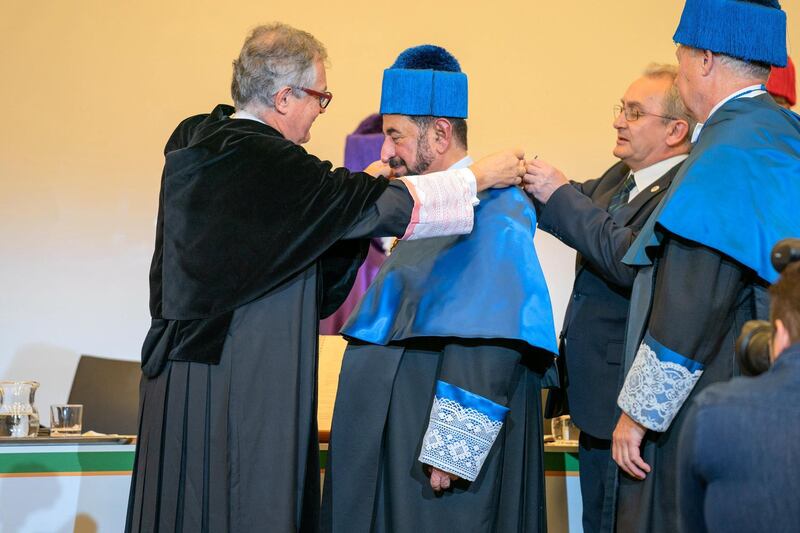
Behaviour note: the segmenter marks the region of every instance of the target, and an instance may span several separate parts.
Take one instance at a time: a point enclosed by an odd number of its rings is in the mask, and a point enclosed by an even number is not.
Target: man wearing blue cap
[[[342,332],[351,341],[344,356],[333,419],[322,509],[322,530],[340,532],[390,531],[399,533],[443,530],[537,532],[545,529],[540,392],[543,371],[552,362],[556,347],[549,296],[533,244],[536,216],[530,200],[518,188],[480,194],[473,231],[467,238],[434,238],[419,247],[400,241]],[[463,167],[471,162],[467,154],[467,78],[456,59],[443,48],[427,45],[407,49],[384,74],[381,105],[385,138],[381,158],[401,177]]]
[[[786,65],[786,17],[777,0],[687,0],[674,40],[678,43],[677,56],[679,62],[678,87],[686,106],[699,123],[693,134],[694,149],[674,179],[673,186],[646,224],[623,261],[641,267],[634,284],[626,346],[626,365],[630,368],[617,402],[622,412],[613,436],[612,455],[623,471],[618,487],[617,531],[678,531],[678,443],[686,411],[684,404],[709,385],[737,374],[734,355],[734,341],[744,321],[767,316],[765,287],[778,276],[770,264],[770,248],[782,238],[800,235],[800,219],[796,214],[800,199],[800,117],[778,106],[764,89],[772,65]],[[706,444],[724,447],[724,440]]]

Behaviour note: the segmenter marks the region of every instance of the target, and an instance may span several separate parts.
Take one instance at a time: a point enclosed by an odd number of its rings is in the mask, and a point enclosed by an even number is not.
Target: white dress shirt
[[[645,190],[664,175],[675,166],[685,160],[689,154],[681,154],[663,160],[632,173],[636,186],[629,192],[628,202],[632,201],[639,192]]]

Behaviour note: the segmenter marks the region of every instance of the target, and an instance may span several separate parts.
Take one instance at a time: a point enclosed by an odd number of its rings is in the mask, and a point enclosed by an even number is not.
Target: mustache
[[[393,169],[401,167],[406,166],[406,162],[401,158],[397,157],[393,157],[389,159],[388,163],[389,167]]]

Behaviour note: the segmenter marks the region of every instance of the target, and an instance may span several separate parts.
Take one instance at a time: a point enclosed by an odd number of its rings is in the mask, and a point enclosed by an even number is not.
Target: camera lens
[[[791,263],[800,260],[800,239],[794,238],[788,238],[780,241],[773,247],[771,256],[772,264],[776,271],[780,273]]]
[[[735,345],[737,361],[743,375],[750,376],[756,376],[768,370],[770,366],[770,347],[772,335],[772,327],[769,322],[761,320],[752,320],[745,323]]]

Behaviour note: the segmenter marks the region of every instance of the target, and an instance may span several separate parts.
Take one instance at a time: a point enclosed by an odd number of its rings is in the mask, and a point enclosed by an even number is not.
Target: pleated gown
[[[312,532],[317,530],[320,493],[318,438],[316,420],[316,389],[318,326],[317,301],[317,266],[313,266],[266,295],[235,310],[219,365],[168,360],[165,368],[156,378],[143,377],[140,390],[140,431],[126,527],[127,532]]]

